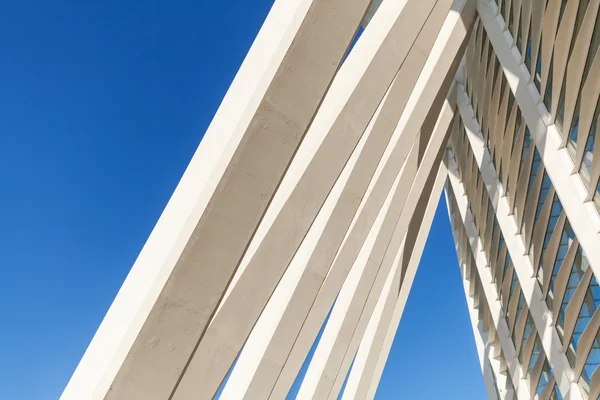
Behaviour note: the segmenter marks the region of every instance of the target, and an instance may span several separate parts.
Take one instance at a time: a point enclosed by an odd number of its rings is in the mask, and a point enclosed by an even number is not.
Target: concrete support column
[[[575,168],[566,148],[562,144],[561,135],[547,113],[542,114],[540,108],[545,108],[534,84],[529,81],[529,74],[524,64],[515,55],[514,51],[518,51],[507,39],[507,35],[497,18],[490,2],[485,0],[477,0],[477,6],[481,21],[492,44],[496,55],[501,64],[508,83],[528,127],[532,138],[542,158],[545,169],[550,178],[571,225],[587,257],[596,276],[600,275],[600,217],[594,206],[589,200],[587,191],[578,173],[573,175]]]
[[[343,395],[342,399],[362,399],[366,397],[382,348],[383,343],[393,317],[394,311],[400,298],[400,288],[405,285],[412,286],[413,281],[440,197],[447,173],[445,167],[440,164],[430,171],[427,186],[420,197],[418,210],[415,214],[416,218],[411,221],[411,230],[405,244],[401,257],[398,261],[399,265],[396,275],[400,276],[387,294],[384,290],[378,300],[375,310],[370,317],[359,344],[358,349]]]
[[[292,350],[272,395],[276,398],[286,395],[312,344],[319,329],[326,317],[346,275],[349,267],[355,259],[363,239],[358,242],[356,236],[363,237],[372,225],[370,214],[380,208],[382,195],[389,192],[390,184],[397,175],[397,172],[404,160],[407,149],[406,142],[412,142],[437,98],[442,87],[446,83],[448,88],[460,59],[456,55],[464,50],[468,33],[474,17],[474,3],[460,3],[454,5],[447,18],[410,98],[394,134],[373,179],[372,189],[366,198],[338,255],[323,286],[316,299]],[[423,184],[423,179],[414,181]],[[441,98],[445,98],[446,89]],[[451,77],[448,71],[453,71]]]
[[[346,389],[349,395],[353,392],[365,393],[365,399],[373,399],[375,394],[395,336],[416,273],[438,202],[442,187],[447,175],[445,166],[440,165],[432,191],[424,218],[416,238],[412,252],[403,259],[404,267],[404,276],[400,286],[398,296],[387,324],[384,318],[379,324],[372,341],[368,346],[369,351],[364,362],[365,366],[362,373],[355,372],[356,378],[349,380]]]
[[[345,376],[365,329],[368,319],[374,309],[388,275],[393,279],[390,271],[397,265],[393,262],[399,255],[411,221],[424,211],[428,197],[421,199],[422,192],[430,192],[434,177],[428,180],[428,176],[438,169],[447,135],[454,113],[452,105],[446,104],[438,118],[435,106],[431,111],[431,120],[437,119],[437,123],[418,167],[418,171],[413,181],[403,188],[395,186],[388,196],[392,196],[391,206],[387,211],[380,228],[377,232],[372,247],[367,248],[368,238],[359,255],[338,296],[333,311],[307,373],[300,392],[308,397],[338,397],[330,392],[337,377]],[[428,132],[433,123],[424,124],[421,134],[429,136]],[[364,256],[364,264],[360,265],[360,274],[355,273],[357,264]],[[413,147],[414,157],[418,157],[421,152],[420,147]],[[355,338],[354,345],[350,343]]]
[[[371,1],[367,0],[281,0],[276,2],[186,172],[63,394],[63,399],[166,399],[172,395],[204,331],[239,263],[258,225],[338,69]]]
[[[359,319],[352,320],[351,316],[346,316],[349,332],[340,336],[334,345],[346,352],[342,360],[334,361],[335,358],[329,360],[331,375],[337,369],[337,375],[328,398],[336,398],[362,338],[380,293],[383,282],[393,262],[394,249],[398,248],[400,241],[406,240],[407,250],[412,251],[427,202],[428,196],[432,189],[433,181],[440,162],[450,125],[454,115],[454,105],[447,100],[437,116],[437,107],[432,107],[428,120],[423,126],[421,136],[429,129],[434,130],[423,154],[415,181],[425,182],[425,186],[415,183],[410,190],[401,218],[397,220],[395,230],[378,270],[376,281],[371,287],[371,291],[366,303],[353,299],[363,308]],[[401,281],[404,276],[408,259],[406,255],[399,272]],[[372,255],[371,260],[381,259],[380,256]],[[454,94],[452,90],[448,95],[450,100]],[[424,141],[422,136],[419,141]],[[419,202],[414,206],[416,200]],[[392,304],[396,304],[394,299]]]
[[[348,184],[361,166],[360,160],[369,154],[368,147],[374,147],[375,122],[382,112],[382,106],[388,102],[389,90],[335,184],[326,201],[303,241],[253,329],[241,353],[222,393],[223,398],[258,398],[269,394],[285,359],[286,347],[289,351],[294,337],[292,326],[286,324],[286,320],[296,318],[302,315],[302,307],[309,308],[312,300],[308,293],[301,289],[308,284],[315,286],[314,293],[318,292],[320,284],[320,275],[324,278],[327,272],[327,267],[320,273],[310,268],[312,259],[322,259],[323,253],[330,251],[335,255],[335,249],[328,240],[331,224],[335,214],[334,210],[340,208],[344,202],[340,202],[342,195],[350,189]],[[284,327],[289,328],[282,332]]]
[[[267,326],[260,320],[269,320],[278,327],[267,336],[253,337],[261,343],[258,353],[255,348],[242,352],[238,366],[233,372],[224,392],[252,397],[268,397],[322,282],[341,243],[387,145],[450,6],[451,0],[430,1],[429,13],[422,2],[411,0],[405,3],[385,1],[349,56],[333,84],[322,108],[326,107],[329,97],[338,87],[344,91],[339,96],[350,105],[319,113],[295,159],[264,219],[272,222],[261,226],[242,263],[245,271],[232,286],[231,293],[219,310],[198,350],[197,365],[210,359],[199,355],[212,351],[221,342],[220,361],[232,362],[245,336],[252,327],[251,323],[266,302],[268,294],[287,265],[294,266],[296,277],[290,280],[282,278],[287,286],[287,293],[276,289],[270,301],[278,303],[278,317],[264,311],[257,325],[259,330]],[[352,139],[349,135],[347,121],[353,119],[356,125],[360,115],[365,115],[365,93],[371,94],[387,79],[383,71],[400,64],[396,77],[363,135],[356,158],[352,158],[344,165],[349,174],[328,183],[325,173],[335,167],[332,157],[339,157],[344,146]],[[211,367],[202,367],[195,375],[214,372],[215,364],[211,361]],[[316,195],[325,197],[330,195],[322,208],[314,201]],[[328,127],[320,122],[321,115],[335,119]],[[353,74],[353,80],[342,80],[346,66]],[[311,215],[318,213],[317,219],[309,226]],[[400,43],[395,39],[398,35],[408,39]],[[236,326],[235,331],[228,328],[233,322]],[[326,185],[335,185],[330,193]],[[240,302],[251,307],[239,308]],[[321,138],[312,140],[312,133]],[[358,87],[353,91],[347,91],[352,86]],[[308,224],[298,225],[300,219]],[[367,66],[358,68],[352,63]],[[309,230],[304,238],[303,229]]]
[[[454,79],[469,40],[479,0],[276,0],[270,13],[191,162],[63,394],[63,400],[183,400],[212,398],[226,379],[222,399],[283,399],[289,392],[330,310],[331,314],[300,389],[298,398],[337,399],[345,381],[344,399],[373,398],[407,300],[446,176],[446,165],[442,162],[457,106]],[[500,368],[485,338],[477,335],[487,386]],[[561,355],[548,354],[562,391],[570,374]],[[492,312],[506,351],[506,333],[496,307]],[[347,53],[360,24],[370,22],[352,50]],[[511,359],[511,374],[519,380],[521,376]],[[524,283],[524,291],[537,295]],[[522,384],[518,399],[524,400]],[[485,291],[496,290],[491,282]],[[590,228],[579,222],[579,230]]]
[[[338,372],[340,359],[345,349],[339,342],[350,337],[352,330],[351,323],[359,316],[373,282],[374,275],[378,273],[379,265],[375,265],[371,259],[371,255],[376,248],[381,246],[382,236],[389,238],[389,227],[385,228],[397,213],[389,212],[394,193],[398,190],[397,180],[394,186],[394,191],[390,193],[355,261],[338,295],[324,330],[307,371],[298,394],[299,398],[313,398],[324,399],[328,398],[334,380]],[[389,286],[394,278],[394,271],[390,270],[382,272],[383,281]],[[390,250],[396,254],[401,254],[401,247]],[[381,286],[378,292],[385,289]],[[350,324],[347,319],[351,319]]]

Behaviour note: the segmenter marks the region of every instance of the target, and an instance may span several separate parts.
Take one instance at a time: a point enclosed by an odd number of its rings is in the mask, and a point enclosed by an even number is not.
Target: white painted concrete
[[[169,396],[199,336],[222,295],[253,232],[278,183],[333,77],[370,2],[362,0],[338,8],[334,1],[320,6],[321,0],[276,1],[251,50],[185,174],[62,396],[66,399],[111,398],[164,398]],[[261,140],[268,140],[274,134],[282,134],[283,140],[266,147],[261,146]],[[282,97],[277,93],[300,89],[298,96]],[[186,290],[186,284],[194,282],[191,276],[199,277],[194,291]],[[316,32],[329,35],[329,42],[321,41]],[[242,203],[236,191],[248,189]],[[253,150],[255,145],[268,151],[262,155]],[[220,235],[227,237],[227,242],[213,243]],[[247,179],[246,172],[254,173],[258,180]],[[338,16],[337,25],[331,25],[331,16]],[[236,218],[236,212],[245,214],[247,218]]]
[[[374,360],[374,366],[370,368],[365,368],[361,374],[355,371],[355,376],[349,389],[347,384],[347,390],[354,390],[351,386],[356,385],[356,392],[367,389],[365,398],[370,400],[374,398],[387,358],[409,295],[425,244],[441,192],[447,173],[446,168],[441,164],[434,186],[421,227],[406,269],[405,273],[391,317],[387,326],[385,324],[385,318],[379,324],[378,329],[371,343],[365,341],[363,348],[370,346],[369,353],[365,362],[365,366],[370,365]],[[360,379],[358,386],[355,379]]]
[[[227,164],[226,159],[232,155],[269,84],[276,72],[299,27],[298,21],[303,18],[311,4],[311,0],[290,0],[275,2],[243,63],[240,68],[183,176],[96,333],[61,397],[65,400],[77,400],[103,397],[167,279],[210,198],[210,189],[215,187]]]
[[[388,212],[399,183],[400,179],[397,179],[392,190],[388,196],[355,261],[337,297],[333,308],[305,376],[298,394],[298,398],[325,398],[329,392],[327,387],[318,392],[318,386],[323,378],[323,374],[330,356],[344,323],[357,292],[358,287],[362,280],[363,275],[368,272],[364,271],[374,263],[369,259],[386,219],[393,218]],[[388,279],[390,285],[394,274],[390,272]],[[398,258],[402,251],[398,251]]]
[[[517,356],[506,320],[504,316],[498,294],[492,280],[491,270],[486,266],[488,265],[485,252],[481,251],[482,245],[469,211],[467,198],[459,177],[453,160],[450,160],[448,167],[448,176],[454,192],[459,211],[467,233],[478,271],[496,330],[498,336],[500,340],[502,348],[516,393],[518,400],[530,400],[529,388]]]
[[[492,353],[491,344],[487,343],[487,335],[483,336],[478,327],[479,323],[479,311],[475,308],[474,301],[469,294],[469,286],[470,284],[465,275],[465,265],[460,263],[459,258],[459,267],[461,271],[461,275],[463,282],[463,287],[468,308],[474,338],[479,358],[480,366],[481,367],[487,394],[489,399],[503,400],[506,399],[506,388],[507,379],[505,375],[500,373],[500,361],[494,358]],[[499,387],[498,387],[501,397],[500,399],[497,396],[492,373],[495,375]],[[446,203],[450,202],[446,194]],[[455,245],[458,251],[458,245],[455,241]]]
[[[521,236],[518,232],[517,225],[500,182],[496,178],[496,174],[489,154],[486,149],[477,121],[474,117],[473,110],[469,104],[467,95],[462,88],[457,102],[469,141],[482,177],[495,210],[499,226],[502,232],[523,292],[533,320],[539,334],[550,365],[553,371],[562,394],[566,395],[569,391],[571,399],[583,398],[577,384],[572,382],[573,372],[566,356],[562,351],[562,344],[555,327],[551,322],[551,314],[542,296],[542,292],[534,273],[532,265]]]
[[[542,158],[544,165],[574,231],[587,257],[596,276],[600,276],[600,218],[593,204],[585,201],[587,192],[578,174],[572,174],[574,166],[566,148],[561,148],[562,138],[555,125],[546,120],[538,108],[538,102],[532,93],[538,91],[532,87],[534,83],[528,84],[528,74],[520,61],[516,59],[490,4],[485,0],[477,0],[477,7],[480,17],[504,71],[507,80]]]
[[[425,208],[420,226],[414,234],[416,238],[411,252],[404,253],[397,261],[402,266],[407,266],[402,280],[394,280],[391,290],[386,296],[383,292],[378,301],[376,308],[368,322],[366,330],[362,336],[354,362],[343,395],[342,399],[365,398],[377,366],[377,362],[383,350],[382,346],[386,335],[393,320],[395,311],[398,306],[400,299],[406,300],[402,293],[402,287],[408,287],[412,286],[414,278],[437,206],[447,174],[445,167],[442,163],[437,170],[431,171],[432,177],[432,183],[423,194],[422,202]],[[397,268],[396,275],[401,272]]]
[[[287,312],[290,316],[299,314],[290,309],[290,305],[296,293],[300,281],[306,273],[310,258],[326,233],[326,227],[330,223],[334,208],[339,205],[339,200],[343,192],[348,189],[348,181],[356,166],[358,158],[362,155],[365,144],[372,132],[374,123],[378,118],[382,105],[386,103],[384,99],[341,174],[301,245],[252,331],[241,353],[222,393],[223,398],[243,398],[247,391],[261,363],[269,345],[281,342],[274,338],[276,330]],[[305,297],[297,301],[308,301]]]
[[[415,25],[400,28],[398,18],[407,11],[402,3],[387,1],[380,9],[386,19],[376,18],[377,23],[367,28],[338,73],[303,143],[295,157],[270,207],[268,228],[258,244],[253,254],[248,254],[248,263],[226,298],[197,347],[177,390],[174,400],[191,395],[213,396],[241,349],[291,261],[311,228],[327,197],[356,146],[410,49],[411,39],[416,40],[419,15],[415,15]],[[330,203],[328,224],[344,229],[351,218],[352,212],[340,215],[340,210],[351,210],[357,206],[362,190],[355,176],[351,175],[347,184],[348,188],[339,194],[337,201]],[[373,159],[372,142],[378,142],[383,138],[370,134],[365,145],[366,154],[355,158],[351,170],[356,166],[358,175],[363,178],[365,188],[370,174],[363,162],[357,166],[357,162],[367,157]],[[406,41],[389,40],[399,32],[406,33]],[[335,241],[327,231],[323,240],[330,243]],[[426,9],[421,12],[423,21],[427,16]],[[322,225],[321,236],[327,225]]]
[[[368,199],[361,208],[329,274],[328,281],[334,271],[341,271],[341,275],[329,280],[335,283],[320,292],[315,302],[284,368],[272,395],[277,398],[286,394],[291,386],[311,345],[333,302],[346,273],[344,271],[356,257],[359,248],[355,236],[364,234],[365,228],[369,229],[372,223],[369,214],[380,208],[381,196],[389,191],[389,185],[397,175],[398,171],[406,156],[407,148],[406,144],[413,141],[446,78],[451,67],[455,62],[460,48],[464,48],[464,40],[474,15],[474,5],[470,3],[460,3],[454,5],[446,20],[410,98],[404,113],[388,146],[365,198]],[[423,184],[422,180],[415,180]]]
[[[424,152],[413,182],[409,185],[392,189],[388,197],[392,194],[391,204],[377,233],[373,247],[365,250],[366,241],[358,256],[357,261],[364,257],[361,273],[352,279],[356,266],[356,262],[347,278],[337,298],[333,311],[307,373],[300,392],[309,397],[324,397],[329,395],[352,336],[352,332],[356,332],[361,313],[371,314],[375,305],[376,296],[370,305],[367,301],[369,292],[373,290],[377,293],[381,292],[385,279],[394,264],[394,258],[400,250],[406,235],[410,221],[414,217],[423,191],[427,186],[427,180],[433,171],[437,171],[441,158],[443,145],[448,137],[449,127],[454,115],[454,106],[449,102],[445,102],[438,118],[434,113],[431,119],[438,119],[434,127],[428,127],[424,123],[421,135],[429,135],[429,129],[434,130]],[[415,156],[423,151],[419,148],[413,148]],[[447,95],[454,99],[454,92],[452,91]],[[400,181],[397,177],[394,187]],[[381,274],[381,281],[375,278]],[[432,112],[436,110],[434,105]],[[425,141],[420,138],[419,142]]]
[[[397,84],[392,86],[381,115],[376,115],[375,122],[366,132],[370,137],[355,164],[347,183],[337,202],[320,209],[321,214],[329,212],[330,216],[325,226],[312,224],[308,235],[320,235],[317,243],[310,248],[302,245],[294,255],[293,248],[281,233],[274,235],[281,243],[265,242],[265,235],[255,237],[268,252],[277,249],[277,255],[285,254],[282,248],[287,247],[289,256],[294,256],[292,262],[300,257],[307,258],[300,261],[306,265],[299,282],[289,288],[295,290],[286,308],[294,312],[285,311],[278,320],[279,326],[270,339],[274,344],[262,351],[261,363],[241,361],[251,369],[235,369],[225,390],[243,391],[251,397],[268,396],[271,379],[277,378],[278,371],[286,360],[285,356],[291,347],[306,313],[320,286],[319,277],[325,277],[329,257],[333,258],[345,231],[359,203],[358,199],[364,192],[387,142],[393,131],[393,121],[398,119],[413,85],[410,81],[416,81],[420,67],[419,62],[425,63],[424,54],[433,43],[450,5],[449,0],[445,0],[436,5],[419,34],[418,19],[424,21],[427,16],[413,13],[416,8],[423,12],[423,3],[412,1],[405,5],[394,1],[384,3],[374,21],[384,19],[384,23],[373,24],[367,28],[335,80],[331,92],[343,76],[344,68],[356,59],[360,65],[374,57],[390,67],[390,54],[395,54],[397,61],[402,59],[403,53],[406,57],[398,74]],[[310,147],[301,147],[296,159],[302,160],[292,165],[265,219],[269,220],[278,211],[286,218],[293,216],[295,222],[301,218],[297,204],[282,210],[280,200],[298,193],[314,191],[314,176],[323,174],[332,165],[332,154],[337,152],[331,148],[319,148],[314,144]],[[248,293],[252,293],[253,300],[267,285],[264,278],[274,274],[264,272],[258,273],[256,269],[248,273],[250,282],[254,284],[251,290],[247,287],[241,298],[248,298]],[[375,61],[369,61],[369,69],[357,69],[367,75],[361,79],[356,68],[351,70],[355,81],[364,86],[363,78],[383,80],[382,71],[374,67]],[[212,335],[234,349],[241,344],[240,340],[232,347],[232,334],[238,335],[240,329],[230,330],[227,323],[221,323],[223,329]],[[350,115],[356,120],[356,111],[350,113],[344,108],[323,114],[329,117],[343,121]],[[240,319],[247,317],[248,309],[242,310],[233,302],[229,312],[235,316],[236,327],[240,328]],[[263,259],[254,260],[255,267],[286,265],[286,261],[271,259],[267,262]],[[348,142],[348,131],[328,133],[336,140]],[[306,139],[305,144],[313,131],[323,136],[323,127],[315,121]],[[214,347],[214,341],[208,342],[206,336],[200,346],[210,352]],[[418,34],[417,40],[406,55],[408,37]],[[279,224],[293,229],[297,235],[302,229],[283,220]],[[400,48],[394,39],[398,34],[407,39]],[[345,90],[356,82],[342,81],[339,87]],[[221,319],[225,305],[218,313],[209,330],[213,329],[216,320]],[[364,98],[355,91],[349,94],[364,104]],[[302,211],[306,211],[306,200],[312,195],[301,195],[303,204]],[[322,152],[318,163],[311,156],[315,151]],[[230,292],[240,291],[239,280]],[[247,255],[252,253],[256,248],[253,243]],[[374,85],[368,84],[368,90],[372,92]],[[253,379],[249,386],[247,380],[251,375]],[[375,129],[378,134],[371,134],[371,129]],[[254,276],[260,276],[261,280],[255,280]],[[339,150],[340,144],[332,146]],[[232,361],[233,351],[228,357]],[[246,355],[242,353],[242,359],[246,360]],[[205,372],[194,374],[204,376]],[[220,350],[221,359],[225,354]],[[206,356],[198,360],[208,360]],[[341,117],[336,117],[339,110]],[[274,229],[272,225],[266,229]]]
[[[595,272],[600,272],[600,216],[585,200],[585,190],[579,177],[570,175],[573,166],[556,130],[536,104],[523,67],[488,0],[456,0],[448,13],[453,0],[277,0],[179,185],[61,397],[66,400],[111,399],[185,400],[211,398],[241,350],[241,354],[221,397],[228,399],[285,398],[334,301],[335,305],[300,390],[299,398],[335,399],[354,358],[343,399],[373,398],[412,284],[446,174],[445,165],[437,169],[454,109],[454,93],[446,103],[429,141],[430,114],[442,105],[463,51],[477,10],[574,230]],[[496,178],[464,92],[457,101],[475,157],[493,204],[530,311],[564,399],[582,399],[541,293],[500,183]],[[501,390],[502,398],[530,398],[487,261],[454,166],[450,165],[450,179],[460,210],[515,391]],[[488,395],[496,396],[491,373],[505,386],[500,361],[494,358],[487,340],[477,329],[478,316],[463,280]],[[431,178],[436,177],[412,251],[405,253],[408,225]],[[338,72],[338,66],[360,21],[368,27]]]

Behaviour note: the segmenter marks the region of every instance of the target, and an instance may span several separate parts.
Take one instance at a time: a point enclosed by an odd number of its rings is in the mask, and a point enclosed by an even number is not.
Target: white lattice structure
[[[594,146],[600,111],[600,0],[440,0],[276,0],[272,9],[186,171],[63,394],[62,399],[159,400],[211,399],[221,387],[223,399],[285,399],[321,329],[322,334],[298,393],[300,399],[373,399],[401,317],[443,187],[445,192],[482,372],[490,399],[596,399],[600,394],[600,288],[596,277],[600,275],[600,146]]]

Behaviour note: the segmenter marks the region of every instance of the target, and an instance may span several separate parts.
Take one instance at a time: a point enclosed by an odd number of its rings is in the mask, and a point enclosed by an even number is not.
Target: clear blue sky
[[[0,195],[0,303],[4,305],[0,325],[0,399],[46,400],[58,398],[184,170],[269,9],[273,0],[183,1],[35,1],[4,1],[0,6]],[[485,397],[444,204],[439,210],[378,394],[377,399],[481,399]]]

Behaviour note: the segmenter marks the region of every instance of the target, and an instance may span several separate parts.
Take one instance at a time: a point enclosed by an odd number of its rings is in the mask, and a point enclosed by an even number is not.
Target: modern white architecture
[[[600,395],[600,234],[600,146],[595,146],[600,114],[600,0],[276,0],[263,26],[186,171],[63,394],[63,400],[210,400],[223,384],[222,399],[285,399],[320,330],[322,335],[298,393],[299,399],[373,399],[402,314],[440,196],[445,193],[482,371],[490,399],[597,399]]]

